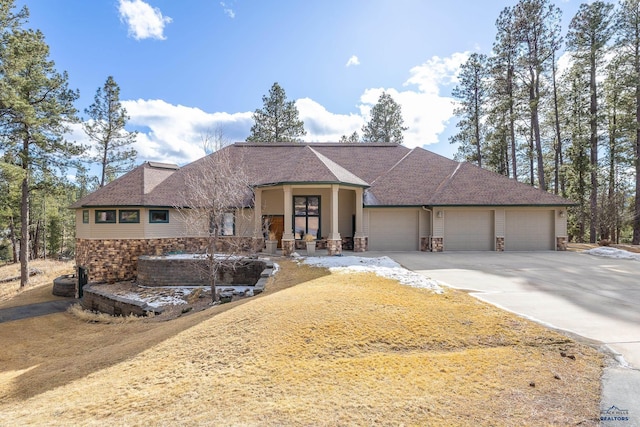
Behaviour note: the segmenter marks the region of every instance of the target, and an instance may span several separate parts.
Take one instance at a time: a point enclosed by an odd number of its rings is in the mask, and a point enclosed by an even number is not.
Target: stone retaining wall
[[[88,285],[83,288],[83,296],[81,302],[83,308],[87,310],[104,313],[114,316],[128,316],[132,314],[138,316],[145,316],[152,312],[159,315],[163,310],[160,308],[154,308],[143,302],[132,300],[111,294],[105,293]]]
[[[150,287],[157,286],[200,286],[208,284],[209,268],[209,260],[205,258],[150,256],[140,256],[138,259],[137,280],[138,285]],[[217,286],[230,285],[254,285],[258,280],[262,272],[266,267],[266,262],[259,260],[243,260],[237,262],[235,266],[221,265],[217,273],[216,282]]]
[[[137,265],[138,257],[142,255],[164,255],[172,252],[199,253],[204,253],[208,244],[208,238],[179,237],[179,238],[145,239],[76,239],[76,265],[88,268],[88,281],[114,283],[118,281],[133,280],[137,275]],[[231,240],[241,240],[240,244],[247,253],[254,252],[262,248],[263,240],[243,237],[222,237],[218,243],[217,252],[223,252],[227,249]]]

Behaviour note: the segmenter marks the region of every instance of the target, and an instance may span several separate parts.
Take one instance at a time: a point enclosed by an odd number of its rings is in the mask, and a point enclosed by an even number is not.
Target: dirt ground
[[[447,290],[442,296],[370,274],[330,274],[327,270],[304,266],[282,259],[280,272],[268,283],[266,292],[253,298],[177,315],[171,320],[159,318],[106,320],[63,313],[0,324],[0,425],[149,425],[488,425],[598,425],[600,380],[605,357],[592,348],[481,302],[461,292]],[[17,294],[3,304],[19,304],[44,298],[50,287],[42,286]]]

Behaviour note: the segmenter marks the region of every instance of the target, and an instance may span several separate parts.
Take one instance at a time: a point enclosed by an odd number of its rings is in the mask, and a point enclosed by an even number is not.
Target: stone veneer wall
[[[281,243],[281,247],[283,256],[291,256],[295,250],[295,240],[282,239]]]
[[[430,237],[421,237],[420,240],[420,251],[425,252],[431,251],[430,250],[429,246],[430,238]]]
[[[354,247],[353,251],[356,252],[364,252],[368,251],[368,237],[355,237],[354,240]]]
[[[333,240],[328,239],[327,241],[327,245],[328,255],[332,256],[342,254],[342,241],[341,239]]]
[[[503,237],[496,237],[496,244],[495,248],[496,252],[503,252],[505,247],[505,238]]]
[[[566,251],[567,249],[567,242],[568,240],[566,236],[557,236],[556,241],[556,250],[559,251]]]
[[[104,282],[113,283],[118,281],[133,280],[137,274],[137,261],[139,255],[163,255],[171,252],[204,253],[208,243],[208,238],[182,237],[178,238],[144,239],[76,239],[76,265],[88,268],[88,282]],[[219,239],[217,251],[224,252],[229,245],[229,241],[241,239],[242,249],[248,252],[256,251],[263,247],[263,240],[243,237],[224,237]]]
[[[443,252],[444,248],[443,237],[432,237],[431,240],[431,244],[432,252]]]

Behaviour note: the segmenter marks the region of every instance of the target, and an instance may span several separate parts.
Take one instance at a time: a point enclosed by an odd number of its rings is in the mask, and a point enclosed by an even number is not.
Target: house
[[[263,247],[265,234],[271,230],[276,236],[284,255],[291,254],[305,234],[310,234],[327,246],[328,254],[340,254],[343,250],[364,251],[420,251],[431,252],[481,250],[486,251],[560,250],[566,249],[567,231],[566,208],[573,204],[568,200],[467,163],[460,163],[420,148],[410,149],[398,144],[264,143],[236,143],[183,167],[161,163],[147,162],[72,205],[76,212],[76,263],[88,267],[90,280],[120,280],[135,277],[137,255],[160,254],[175,251],[198,251],[206,247],[204,234],[187,230],[184,218],[176,208],[184,205],[185,176],[207,167],[210,156],[227,155],[234,167],[246,172],[250,184],[245,203],[231,210],[221,227],[226,239],[245,239],[248,246]]]

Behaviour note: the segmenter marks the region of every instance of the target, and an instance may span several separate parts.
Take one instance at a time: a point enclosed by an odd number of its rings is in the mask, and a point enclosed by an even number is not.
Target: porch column
[[[338,195],[339,191],[339,184],[332,184],[331,189],[332,192],[331,197],[331,206],[330,229],[330,233],[327,240],[328,255],[342,254],[342,242],[338,227],[339,219],[339,199]]]
[[[293,226],[292,222],[293,212],[293,208],[292,189],[290,185],[283,185],[284,197],[284,228],[282,240],[282,251],[284,256],[290,256],[294,251],[294,244],[295,240],[293,232]]]
[[[262,188],[255,188],[254,191],[254,237],[259,238],[264,237],[262,231],[263,233],[262,226],[262,208],[261,204]]]
[[[260,188],[254,188],[254,224],[253,241],[254,249],[257,251],[261,251],[264,247],[264,237],[262,227],[262,201],[261,203],[262,189]]]
[[[356,210],[355,208],[356,215],[356,229],[354,232],[354,252],[364,252],[368,250],[368,239],[364,232],[363,221],[363,203],[363,188],[359,187],[355,189],[356,197],[355,196]]]

